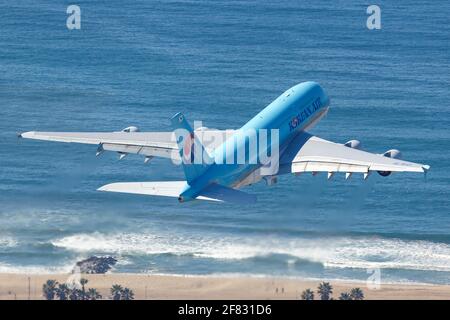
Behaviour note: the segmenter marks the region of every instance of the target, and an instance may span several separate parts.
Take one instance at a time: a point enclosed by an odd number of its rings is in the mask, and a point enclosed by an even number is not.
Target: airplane
[[[97,156],[106,151],[118,152],[120,160],[129,154],[144,155],[146,164],[154,157],[168,158],[182,166],[186,180],[182,181],[125,182],[108,184],[99,188],[100,191],[171,197],[177,198],[180,203],[195,200],[205,200],[243,204],[256,202],[256,196],[238,189],[264,180],[268,186],[275,184],[279,175],[290,173],[297,175],[308,172],[314,175],[320,172],[326,172],[329,180],[337,173],[345,173],[345,179],[349,179],[352,174],[362,174],[365,181],[373,171],[387,177],[394,172],[417,172],[426,173],[431,166],[400,160],[401,152],[395,149],[389,150],[382,154],[374,154],[361,150],[361,141],[351,140],[342,144],[325,140],[306,132],[319,122],[329,111],[330,100],[322,87],[316,82],[309,81],[298,84],[287,90],[238,130],[212,130],[204,127],[193,129],[181,112],[171,117],[172,131],[164,132],[140,132],[139,128],[132,126],[117,132],[25,132],[17,135],[22,138],[61,142],[90,144],[97,145]],[[258,145],[256,155],[251,154],[249,138],[246,132],[253,130],[260,139],[263,131],[268,129],[271,133],[265,146]],[[235,154],[244,150],[245,160],[240,162],[235,161]],[[262,161],[262,154],[277,153],[268,160]],[[201,154],[202,161],[193,161],[193,155]],[[230,153],[233,161],[228,161]]]

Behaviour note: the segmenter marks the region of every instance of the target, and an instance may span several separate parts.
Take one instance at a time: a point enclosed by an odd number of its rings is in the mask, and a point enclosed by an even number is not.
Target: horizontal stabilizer
[[[156,181],[154,182],[130,182],[114,183],[103,186],[98,189],[100,191],[125,193],[147,195],[171,197],[178,197],[184,191],[187,186],[187,181]],[[252,195],[233,189],[213,184],[203,190],[196,199],[201,200],[234,202],[235,203],[251,203],[256,201],[256,197]]]
[[[187,185],[186,181],[162,181],[158,182],[132,182],[114,183],[103,186],[98,189],[100,191],[114,192],[135,194],[148,195],[162,196],[171,197],[178,197]]]
[[[255,195],[250,194],[234,189],[223,186],[216,184],[211,184],[200,192],[200,196],[196,198],[200,198],[202,196],[220,201],[230,202],[240,204],[246,204],[255,203],[257,199]]]

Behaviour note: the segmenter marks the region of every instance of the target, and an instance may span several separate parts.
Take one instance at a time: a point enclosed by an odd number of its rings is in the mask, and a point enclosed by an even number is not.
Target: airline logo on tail
[[[194,163],[195,154],[194,149],[195,151],[195,140],[194,131],[190,133],[186,134],[183,148],[183,152],[185,163]]]

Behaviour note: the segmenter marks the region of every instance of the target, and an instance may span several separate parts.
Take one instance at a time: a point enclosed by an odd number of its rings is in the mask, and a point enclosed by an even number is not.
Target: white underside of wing
[[[280,168],[287,169],[294,173],[307,172],[337,172],[360,173],[367,173],[371,171],[413,172],[426,172],[429,168],[429,166],[387,157],[351,148],[310,135],[307,133],[302,133],[293,140],[280,159]]]

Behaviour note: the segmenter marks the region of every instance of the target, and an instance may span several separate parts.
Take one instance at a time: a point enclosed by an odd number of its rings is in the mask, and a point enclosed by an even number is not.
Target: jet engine
[[[354,149],[356,149],[360,150],[362,147],[362,145],[360,141],[358,140],[351,140],[347,142],[343,145]]]
[[[277,176],[273,175],[271,176],[265,176],[263,177],[265,181],[267,186],[271,186],[275,185],[278,181],[278,180]]]
[[[393,149],[386,151],[383,155],[383,156],[391,158],[400,159],[401,157],[401,153],[399,150],[395,149]],[[392,172],[390,171],[378,171],[378,172],[381,176],[385,177],[389,176]]]
[[[138,132],[140,131],[138,127],[134,126],[130,126],[128,127],[127,127],[121,130],[121,132],[128,132],[126,133],[134,132]]]

